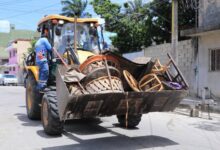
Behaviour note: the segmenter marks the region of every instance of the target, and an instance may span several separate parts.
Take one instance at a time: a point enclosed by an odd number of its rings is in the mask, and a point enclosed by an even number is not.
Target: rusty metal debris
[[[141,89],[141,90],[146,92],[151,91],[160,91],[164,89],[164,88],[161,81],[160,80],[157,76],[156,74],[150,73],[152,74],[148,74],[143,77],[142,78],[139,82],[139,89]]]
[[[140,90],[138,86],[138,82],[137,81],[127,70],[123,70],[123,74],[126,80],[129,85],[134,91],[139,92]]]
[[[98,78],[94,80],[93,80],[87,84],[85,86],[86,90],[90,92],[91,94],[100,93],[119,92],[122,92],[123,90],[123,88],[121,80],[117,77],[114,77],[112,76],[109,81],[109,77],[108,76],[104,76],[99,78]]]
[[[80,73],[76,69],[70,69],[65,73],[64,77],[64,81],[67,85],[69,90],[72,95],[80,95],[88,93],[93,94],[101,93],[118,92],[122,92],[124,91],[121,79],[120,78],[120,73],[118,69],[119,67],[117,60],[114,57],[102,55],[98,55],[92,57],[88,59],[82,64],[81,64],[79,68]]]
[[[147,92],[152,91],[171,90],[180,90],[188,86],[180,72],[174,62],[171,56],[168,53],[169,60],[167,64],[163,66],[159,60],[160,59],[156,59],[150,73],[146,74],[145,75],[141,77],[140,81],[138,81],[126,70],[123,71],[123,73],[124,77],[131,88],[133,90],[137,92],[143,91]]]
[[[99,116],[104,116],[117,115],[119,122],[122,126],[127,128],[136,126],[140,120],[141,114],[153,111],[169,111],[174,109],[178,105],[180,101],[187,93],[187,85],[178,69],[175,69],[175,63],[170,59],[167,65],[162,65],[158,60],[154,61],[150,61],[146,64],[140,64],[134,63],[113,53],[109,53],[105,54],[99,55],[89,57],[85,62],[72,70],[75,73],[83,76],[78,78],[74,77],[74,82],[65,82],[64,78],[65,74],[60,65],[58,68],[57,86],[62,87],[62,88],[57,89],[57,93],[58,99],[62,99],[59,104],[60,114],[60,118],[64,120],[68,118],[66,112],[70,112],[72,119],[77,118]],[[163,82],[181,83],[181,90],[176,90],[168,89]],[[71,77],[71,73],[67,73],[65,79]],[[152,93],[157,92],[157,95]]]

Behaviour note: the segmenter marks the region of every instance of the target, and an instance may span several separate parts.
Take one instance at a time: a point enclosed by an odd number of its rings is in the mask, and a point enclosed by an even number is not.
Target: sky
[[[24,29],[36,31],[38,22],[43,16],[51,14],[60,14],[62,9],[61,0],[0,0],[0,32],[9,32],[9,24],[14,24],[16,29]],[[92,5],[88,5],[86,9],[86,12],[92,13],[92,17],[96,18],[100,17],[94,12]],[[110,0],[114,3],[123,4],[123,3],[129,1],[127,0]],[[107,37],[111,36],[111,33],[106,33],[107,35],[106,34]],[[146,4],[149,0],[143,0]],[[89,2],[92,0],[88,0]],[[108,41],[110,41],[109,38]]]
[[[8,20],[11,24],[15,24],[16,29],[23,29],[36,30],[38,21],[45,15],[48,14],[57,14],[61,13],[62,6],[60,0],[1,0],[0,3],[0,21],[4,20],[4,21]],[[93,17],[98,17],[94,12],[92,6],[88,4],[86,11],[89,11],[92,15],[93,13]],[[112,0],[112,2],[122,3],[128,1],[126,0]],[[3,30],[3,25],[5,29],[5,24],[1,25],[0,26],[0,31]]]

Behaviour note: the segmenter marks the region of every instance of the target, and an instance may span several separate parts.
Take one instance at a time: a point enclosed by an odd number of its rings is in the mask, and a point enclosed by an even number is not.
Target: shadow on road
[[[76,134],[81,135],[96,134],[105,133],[109,131],[107,129],[102,127],[103,126],[99,126],[100,122],[101,123],[103,122],[99,119],[101,118],[92,118],[90,119],[85,119],[75,120],[67,121],[65,124],[65,131]]]
[[[56,136],[50,136],[46,134],[45,134],[44,130],[38,130],[37,133],[40,137],[50,139],[58,138],[62,137],[62,135]],[[42,128],[43,128],[43,127],[42,126]]]
[[[92,150],[100,149],[111,150],[115,149],[124,150],[131,150],[147,148],[163,147],[168,146],[175,145],[179,144],[177,143],[166,138],[165,138],[158,136],[150,136],[132,137],[128,137],[121,135],[122,136],[117,136],[109,137],[94,139],[86,140],[82,140],[77,144],[67,145],[54,147],[42,148],[42,150],[71,150],[75,149]],[[75,139],[73,135],[72,134],[74,140]]]
[[[130,137],[115,131],[110,130],[110,128],[105,128],[99,125],[99,124],[103,122],[99,119],[95,118],[96,119],[91,119],[67,121],[65,124],[65,128],[63,133],[62,136],[49,136],[45,134],[43,130],[38,130],[37,133],[40,137],[48,139],[66,137],[78,143],[79,144],[63,145],[64,146],[48,147],[42,148],[42,150],[66,150],[81,149],[85,150],[100,149],[111,150],[113,149],[130,150],[147,148],[162,147],[174,145],[178,145],[179,144],[169,139],[163,137],[151,135],[147,136],[142,136]],[[39,121],[33,121],[28,119],[26,114],[18,113],[14,115],[21,121],[22,125],[35,127],[36,126],[41,126],[41,122]],[[96,137],[95,134],[99,135],[104,133],[106,133],[111,136],[109,137],[110,136],[100,137]],[[83,139],[79,137],[81,136],[88,136],[86,135],[90,136],[90,139]],[[127,129],[123,129],[121,130],[125,130]],[[92,134],[92,139],[91,137]]]
[[[196,123],[193,124],[189,124],[195,127],[196,128],[208,131],[220,131],[220,121],[216,122],[205,121]]]
[[[15,115],[21,122],[23,126],[35,126],[33,127],[37,126],[40,126],[41,124],[40,120],[32,120],[28,119],[27,114],[19,113],[15,114]]]
[[[26,106],[24,105],[22,105],[18,107],[22,108],[26,108]]]
[[[114,123],[116,124],[112,124],[116,127],[117,127],[128,130],[138,130],[139,128],[138,127],[134,127],[130,128],[123,127],[118,123]]]
[[[85,150],[100,149],[110,150],[115,149],[127,149],[125,150],[131,149],[131,150],[144,148],[161,147],[172,145],[176,145],[179,144],[175,142],[163,137],[155,136],[145,136],[129,137],[125,135],[113,131],[108,128],[105,128],[99,125],[102,121],[99,119],[93,119],[89,120],[78,120],[70,121],[65,124],[65,130],[63,134],[63,136],[64,136],[75,141],[79,143],[79,144],[66,145],[60,146],[43,148],[42,150],[66,150],[81,149]],[[82,139],[79,137],[83,135],[93,135],[93,139]],[[95,134],[104,134],[102,133],[107,133],[112,136],[104,137],[96,137]],[[43,131],[38,131],[38,135],[45,138],[51,138],[43,133]]]

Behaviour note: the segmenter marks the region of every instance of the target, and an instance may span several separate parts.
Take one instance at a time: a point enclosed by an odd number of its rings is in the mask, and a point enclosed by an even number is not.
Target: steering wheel
[[[138,87],[138,84],[136,80],[127,70],[123,70],[123,74],[127,82],[132,89],[137,92],[141,92],[140,91]]]

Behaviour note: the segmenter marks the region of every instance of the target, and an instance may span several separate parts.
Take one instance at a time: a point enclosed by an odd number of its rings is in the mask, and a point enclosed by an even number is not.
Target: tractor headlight
[[[59,20],[59,24],[62,25],[64,24],[64,20]]]

